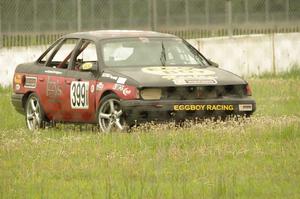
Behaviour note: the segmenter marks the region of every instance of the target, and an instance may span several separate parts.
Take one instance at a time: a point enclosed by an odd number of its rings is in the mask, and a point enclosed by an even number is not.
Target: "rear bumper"
[[[11,102],[14,107],[16,111],[22,114],[24,114],[24,110],[23,101],[24,94],[12,94],[11,98]]]
[[[121,101],[121,105],[125,113],[127,121],[142,122],[155,120],[162,121],[170,119],[180,119],[178,120],[187,119],[209,117],[213,117],[233,115],[245,115],[250,116],[256,109],[256,104],[254,100],[248,97],[246,98],[230,98],[214,99],[192,100],[186,100],[182,101],[178,100],[127,100]]]

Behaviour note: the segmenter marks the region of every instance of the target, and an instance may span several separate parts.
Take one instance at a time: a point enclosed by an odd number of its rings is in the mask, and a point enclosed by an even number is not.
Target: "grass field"
[[[226,122],[204,122],[188,128],[174,128],[172,124],[155,126],[149,129],[137,129],[132,133],[119,133],[103,134],[90,131],[81,131],[71,125],[31,133],[26,130],[23,116],[16,113],[10,103],[10,90],[1,88],[0,91],[0,198],[7,198],[300,198],[300,76],[290,77],[283,76],[277,77],[271,77],[267,75],[262,78],[254,78],[249,80],[253,90],[253,95],[257,102],[257,111],[254,116],[249,119],[233,120]]]

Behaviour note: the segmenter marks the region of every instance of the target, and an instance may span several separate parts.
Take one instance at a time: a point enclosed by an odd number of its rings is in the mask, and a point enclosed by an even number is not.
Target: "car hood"
[[[246,84],[245,80],[238,76],[232,73],[222,69],[214,67],[184,66],[150,66],[148,67],[128,67],[108,68],[104,70],[104,74],[107,75],[117,76],[121,78],[126,78],[126,84],[135,84],[140,87],[161,87],[178,86],[191,85],[195,86],[204,85],[229,85]]]

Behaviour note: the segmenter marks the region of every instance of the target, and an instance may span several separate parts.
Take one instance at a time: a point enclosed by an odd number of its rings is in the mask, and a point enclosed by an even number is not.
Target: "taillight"
[[[252,96],[252,90],[249,84],[247,84],[245,90],[246,88],[246,95],[248,96]]]
[[[13,80],[14,86],[15,91],[19,91],[24,84],[25,80],[25,76],[21,74],[16,73],[14,76]]]
[[[23,84],[24,82],[24,76],[20,74],[15,74],[14,79],[14,83],[17,84]]]

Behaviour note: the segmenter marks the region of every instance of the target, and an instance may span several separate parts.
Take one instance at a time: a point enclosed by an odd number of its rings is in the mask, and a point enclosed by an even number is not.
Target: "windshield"
[[[184,43],[184,41],[180,39],[172,39],[150,38],[129,38],[124,39],[118,39],[106,41],[102,46],[103,57],[106,66],[114,67],[129,66],[143,67],[144,66],[178,66],[201,65],[207,65],[206,61],[193,49]]]

